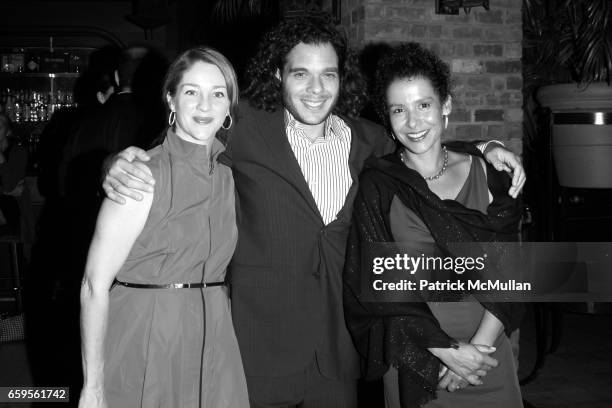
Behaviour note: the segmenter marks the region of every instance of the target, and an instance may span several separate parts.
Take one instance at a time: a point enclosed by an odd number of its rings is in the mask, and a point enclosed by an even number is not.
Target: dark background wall
[[[50,32],[57,28],[76,31],[85,27],[105,33],[126,45],[145,41],[163,50],[171,59],[180,51],[198,44],[212,45],[228,56],[240,73],[244,71],[260,37],[281,15],[314,7],[331,10],[340,6],[339,21],[355,47],[361,49],[371,43],[390,43],[404,41],[419,41],[438,52],[451,66],[456,82],[454,90],[455,102],[451,123],[454,137],[461,139],[497,139],[505,141],[515,152],[522,152],[522,34],[521,1],[491,0],[489,12],[478,6],[467,15],[463,10],[456,16],[436,15],[434,0],[317,0],[261,1],[257,17],[251,17],[243,10],[242,17],[221,23],[213,11],[215,0],[109,0],[103,1],[5,0],[0,3],[0,17],[3,22],[0,32],[0,46],[27,46],[32,43],[48,44],[48,33],[43,32],[46,26]],[[55,34],[55,46],[99,46],[106,40],[96,35],[75,36]],[[168,24],[145,31],[125,18],[134,12],[165,17]]]

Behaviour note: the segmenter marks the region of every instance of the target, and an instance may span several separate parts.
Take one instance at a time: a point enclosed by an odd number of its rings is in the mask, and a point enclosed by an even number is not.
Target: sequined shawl
[[[363,244],[379,242],[393,242],[389,219],[390,205],[396,195],[404,205],[414,211],[427,225],[439,250],[446,255],[453,255],[446,243],[459,242],[499,242],[515,240],[517,236],[519,216],[518,205],[507,193],[510,183],[510,178],[487,163],[487,182],[494,201],[488,206],[486,215],[478,211],[469,209],[453,200],[441,200],[428,187],[424,179],[416,172],[405,167],[396,153],[377,159],[369,159],[360,177],[359,191],[354,203],[353,220],[347,247],[347,256],[344,273],[344,300],[346,321],[358,351],[362,356],[366,378],[372,379],[382,376],[391,364],[399,370],[400,398],[403,407],[419,407],[435,397],[440,361],[426,349],[455,347],[456,342],[443,331],[426,303],[378,302],[364,301],[361,296],[361,250]],[[481,302],[484,307],[501,320],[507,334],[514,330],[520,321],[523,306],[515,304]],[[464,151],[476,156],[483,155],[470,144],[446,144],[450,150]]]

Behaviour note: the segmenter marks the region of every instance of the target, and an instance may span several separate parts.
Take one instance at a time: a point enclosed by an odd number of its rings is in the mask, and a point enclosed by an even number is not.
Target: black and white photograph
[[[70,407],[83,408],[612,408],[612,106],[612,0],[1,0],[0,9],[0,408]]]

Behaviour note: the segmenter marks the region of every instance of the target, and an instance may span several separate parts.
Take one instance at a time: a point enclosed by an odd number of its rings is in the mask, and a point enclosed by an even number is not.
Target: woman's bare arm
[[[129,200],[123,206],[105,198],[99,214],[95,232],[89,251],[85,273],[81,289],[81,334],[84,384],[79,405],[85,407],[106,407],[103,394],[104,344],[108,319],[109,291],[113,281],[128,255],[134,243],[144,227],[151,206],[153,193],[145,193],[142,201]]]

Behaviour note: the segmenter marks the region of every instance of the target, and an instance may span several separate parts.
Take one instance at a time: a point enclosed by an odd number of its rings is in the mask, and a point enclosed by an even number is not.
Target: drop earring
[[[233,123],[233,120],[230,114],[228,114],[221,127],[225,130],[229,130],[231,127]],[[228,116],[229,118],[229,125],[227,126],[225,126],[225,121],[226,123]]]

